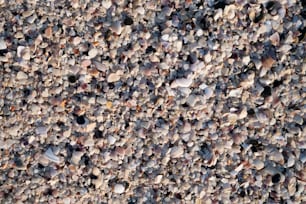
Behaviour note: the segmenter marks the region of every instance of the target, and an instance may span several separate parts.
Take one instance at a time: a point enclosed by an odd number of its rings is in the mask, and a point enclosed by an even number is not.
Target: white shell
[[[181,157],[184,153],[184,149],[182,147],[178,146],[175,146],[177,147],[173,147],[171,150],[170,155],[172,158],[177,158]]]
[[[193,80],[189,78],[179,78],[181,79],[176,79],[176,80],[172,82],[171,87],[171,88],[184,87],[186,88],[190,86],[193,82]]]
[[[125,187],[121,184],[116,184],[114,187],[114,193],[120,194],[124,193],[125,189]]]
[[[45,157],[49,160],[56,163],[59,163],[60,161],[59,157],[56,156],[53,152],[51,148],[48,148],[46,152],[44,154]]]

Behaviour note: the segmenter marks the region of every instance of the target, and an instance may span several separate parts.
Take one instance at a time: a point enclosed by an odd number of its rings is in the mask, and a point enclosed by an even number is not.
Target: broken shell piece
[[[60,163],[60,161],[59,157],[56,156],[53,152],[51,148],[48,148],[46,152],[44,154],[45,157],[49,160],[56,163]]]
[[[235,16],[236,6],[233,4],[226,6],[224,10],[224,14],[226,18],[227,17],[229,19],[233,19]]]
[[[124,193],[125,189],[124,185],[122,184],[116,184],[114,187],[114,193],[120,194]]]
[[[183,147],[177,146],[175,148],[174,146],[171,150],[170,155],[172,158],[177,158],[181,157],[184,153],[184,151]]]
[[[20,57],[25,60],[30,60],[31,56],[30,55],[30,49],[23,46],[18,46],[17,49],[17,56]]]
[[[272,57],[268,56],[267,57],[263,57],[262,60],[262,66],[265,68],[271,68],[275,62],[275,61]]]
[[[117,73],[112,73],[108,76],[107,80],[109,83],[116,82],[120,80],[120,75]]]
[[[279,32],[275,32],[274,34],[270,36],[270,40],[272,44],[272,45],[277,46],[279,45],[280,41],[280,37],[278,33]]]
[[[176,79],[176,80],[172,82],[171,87],[171,88],[184,87],[186,88],[190,86],[193,82],[193,81],[192,79],[184,78],[179,78],[181,79]]]

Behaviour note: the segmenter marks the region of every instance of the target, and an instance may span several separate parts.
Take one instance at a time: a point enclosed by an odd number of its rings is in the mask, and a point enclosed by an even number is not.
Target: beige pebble
[[[107,81],[110,83],[115,82],[120,80],[120,75],[119,75],[116,73],[112,73],[108,76]]]
[[[260,170],[264,168],[264,162],[258,159],[255,159],[253,162],[253,166],[258,170]]]
[[[95,48],[91,49],[88,53],[89,60],[90,59],[95,58],[97,56],[98,52],[99,51]]]
[[[114,193],[119,194],[120,194],[124,193],[125,189],[125,187],[121,184],[116,184],[114,187]]]
[[[28,79],[28,75],[25,73],[21,71],[20,70],[17,74],[16,78],[18,79],[16,80],[23,80]]]
[[[177,158],[181,157],[184,153],[184,148],[179,146],[176,146],[172,148],[170,154],[171,157],[173,158]]]

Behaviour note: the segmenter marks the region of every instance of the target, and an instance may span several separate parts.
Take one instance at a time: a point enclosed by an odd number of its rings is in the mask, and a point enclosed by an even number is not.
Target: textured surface
[[[267,1],[259,0],[213,1],[186,0],[136,1],[120,0],[109,1],[71,0],[14,1],[0,0],[0,203],[197,203],[306,203],[305,185],[306,179],[306,65],[305,60],[306,2],[293,0]]]

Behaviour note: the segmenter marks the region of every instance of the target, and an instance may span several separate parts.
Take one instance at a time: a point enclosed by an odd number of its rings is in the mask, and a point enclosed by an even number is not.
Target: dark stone
[[[265,97],[264,98],[271,96],[272,92],[272,90],[270,86],[265,86],[263,92],[261,93],[261,97]]]
[[[71,75],[68,77],[68,81],[71,83],[75,83],[77,81],[77,77],[75,75]]]
[[[277,183],[280,181],[281,177],[282,176],[278,173],[272,176],[272,183],[276,184]]]
[[[226,1],[227,0],[218,0],[214,1],[214,3],[213,8],[216,9],[221,9],[219,8],[224,9],[226,5],[228,5]]]
[[[132,25],[134,22],[132,18],[128,16],[126,16],[123,22],[125,26],[126,25]]]
[[[275,88],[281,85],[282,83],[282,81],[280,80],[275,80],[273,83],[273,88]]]
[[[147,46],[146,53],[147,54],[149,54],[153,52],[156,52],[156,49],[151,46],[149,46],[148,48]]]
[[[86,121],[85,120],[84,116],[78,116],[76,120],[79,125],[81,125],[85,124]]]
[[[198,23],[197,23],[199,27],[203,30],[208,30],[210,25],[209,20],[208,22],[207,16],[205,16],[203,17],[199,19],[198,18]]]
[[[103,132],[97,129],[96,129],[94,134],[94,138],[98,139],[103,138]]]

